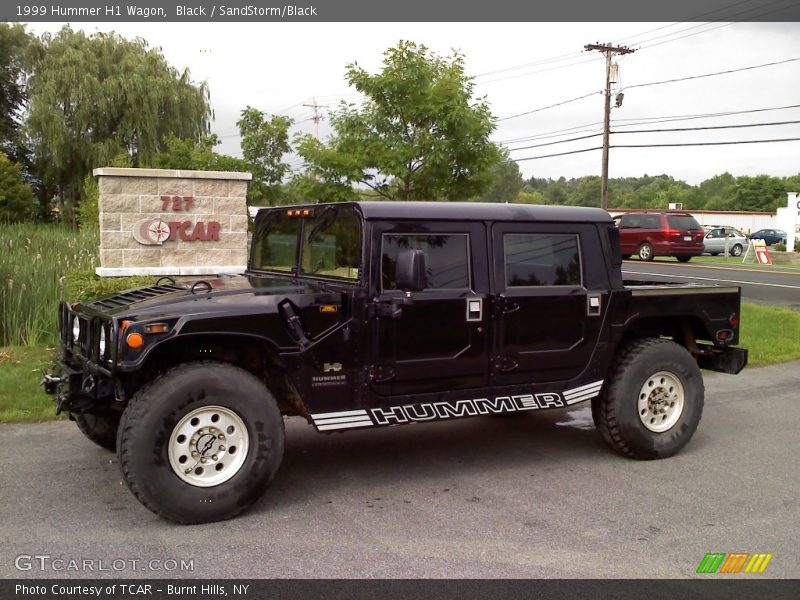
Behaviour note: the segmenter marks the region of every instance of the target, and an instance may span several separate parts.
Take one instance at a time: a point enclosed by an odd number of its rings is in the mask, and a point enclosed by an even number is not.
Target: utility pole
[[[612,57],[618,54],[622,55],[631,53],[635,51],[627,47],[620,46],[616,47],[609,44],[594,43],[585,45],[585,50],[589,51],[594,50],[600,51],[606,58],[606,83],[604,105],[604,125],[601,182],[601,206],[604,210],[608,210],[608,181],[609,147],[610,119],[611,72]]]
[[[319,105],[314,97],[311,104],[305,103],[301,106],[313,108],[314,112],[314,115],[311,120],[313,120],[315,124],[315,137],[319,140],[319,124],[323,117],[319,112],[319,108],[326,108],[328,105]]]

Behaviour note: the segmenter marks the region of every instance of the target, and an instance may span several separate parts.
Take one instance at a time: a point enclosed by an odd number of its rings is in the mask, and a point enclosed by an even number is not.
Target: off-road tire
[[[692,257],[689,255],[680,255],[676,257],[678,261],[682,263],[686,263],[690,261]]]
[[[161,517],[182,524],[206,523],[232,518],[246,509],[259,498],[274,478],[282,459],[284,446],[284,424],[274,396],[261,381],[249,372],[228,364],[206,361],[181,365],[171,369],[138,391],[130,401],[123,414],[118,432],[117,451],[123,477],[130,490],[143,505]],[[250,441],[244,462],[232,478],[217,485],[202,487],[188,483],[178,476],[170,463],[169,448],[172,431],[185,415],[204,406],[219,406],[236,413],[246,427]]]
[[[652,245],[648,242],[645,242],[640,245],[638,252],[638,256],[640,260],[648,262],[653,260],[654,256],[653,249]]]
[[[119,415],[106,415],[82,414],[73,413],[72,416],[79,430],[90,440],[99,446],[111,451],[116,449],[117,432],[120,420]]]
[[[696,362],[686,349],[672,341],[660,338],[641,338],[626,343],[619,350],[599,396],[592,400],[592,415],[599,432],[609,445],[622,455],[635,459],[646,460],[665,458],[674,455],[691,439],[701,419],[704,401],[704,386],[700,370]],[[649,378],[659,372],[667,372],[675,376],[684,388],[683,408],[678,419],[670,429],[660,433],[653,432],[645,426],[638,412],[639,394]]]

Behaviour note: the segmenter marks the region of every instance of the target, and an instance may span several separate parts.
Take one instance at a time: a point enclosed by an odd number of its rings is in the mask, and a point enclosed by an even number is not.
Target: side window
[[[643,216],[640,227],[646,229],[660,229],[660,220],[658,216],[653,215]]]
[[[397,258],[402,251],[412,249],[423,250],[427,274],[427,284],[425,289],[470,289],[468,245],[468,234],[436,234],[432,235],[404,234],[384,234],[382,242],[382,290],[397,290],[395,277]]]
[[[707,235],[708,238],[718,238],[722,237],[721,232],[721,230],[717,229],[715,229],[710,231]]]
[[[574,286],[581,285],[581,269],[577,235],[513,234],[505,234],[504,239],[506,287],[541,286]]]
[[[642,216],[638,214],[628,214],[623,216],[620,220],[620,228],[636,228],[640,227]]]

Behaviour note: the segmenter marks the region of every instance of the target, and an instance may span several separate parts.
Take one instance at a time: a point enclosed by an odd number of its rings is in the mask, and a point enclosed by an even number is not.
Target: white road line
[[[671,278],[676,279],[687,279],[736,284],[745,285],[772,287],[800,290],[800,286],[796,286],[790,285],[758,282],[731,280],[733,279],[721,279],[701,277],[671,274],[629,271],[623,271],[624,274],[633,275],[640,275]]]

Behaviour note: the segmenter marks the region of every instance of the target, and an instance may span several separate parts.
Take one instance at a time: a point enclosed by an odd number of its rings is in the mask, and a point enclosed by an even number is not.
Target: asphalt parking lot
[[[509,418],[489,417],[321,436],[297,417],[288,421],[286,459],[271,490],[255,507],[241,517],[223,524],[183,527],[164,522],[142,507],[123,486],[114,456],[85,440],[71,422],[0,426],[0,444],[7,462],[0,472],[0,577],[116,576],[265,577],[455,578],[460,577],[691,577],[706,552],[769,552],[775,555],[763,577],[800,577],[800,486],[797,387],[799,362],[747,371],[738,376],[708,374],[706,409],[697,434],[680,455],[664,461],[639,462],[621,458],[608,449],[593,428],[588,405]],[[104,560],[108,571],[59,571],[34,564],[27,572],[14,568],[18,555],[40,555],[66,560]],[[192,560],[193,571],[151,571],[138,562],[154,560]],[[110,568],[111,561],[122,559],[128,565],[118,573]]]

